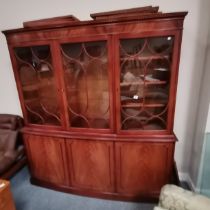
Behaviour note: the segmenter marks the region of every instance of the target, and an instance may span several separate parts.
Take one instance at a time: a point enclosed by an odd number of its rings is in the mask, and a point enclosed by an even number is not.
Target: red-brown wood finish
[[[46,28],[58,26],[61,24],[66,24],[72,21],[79,21],[79,19],[78,19],[72,15],[68,15],[68,16],[57,17],[44,19],[41,20],[31,21],[24,22],[23,25],[26,28],[30,28],[39,27]]]
[[[79,189],[83,189],[104,192],[114,192],[114,166],[113,168],[114,159],[113,142],[106,142],[83,140],[66,140],[66,145],[67,155],[69,166],[69,170],[71,174],[72,186]]]
[[[112,11],[108,12],[104,12],[91,14],[89,15],[95,20],[101,20],[106,19],[104,20],[113,19],[118,19],[130,16],[139,16],[141,13],[141,15],[157,13],[159,9],[159,7],[145,6],[147,7],[135,8],[120,10]]]
[[[169,182],[169,179],[171,171],[171,162],[173,159],[172,152],[173,144],[159,143],[140,143],[120,142],[116,144],[116,161],[117,177],[118,177],[117,184],[117,192],[124,194],[142,194],[158,194],[158,193],[163,185]]]
[[[44,181],[46,181],[61,185],[67,185],[68,183],[68,178],[65,170],[64,159],[64,153],[63,149],[64,145],[64,139],[60,138],[46,137],[45,135],[44,137],[33,135],[27,136],[29,135],[24,135],[24,141],[25,143],[31,170],[32,176]]]
[[[160,7],[146,7],[91,14],[93,20],[81,21],[71,15],[40,20],[24,22],[24,28],[8,30],[3,32],[6,36],[21,105],[26,126],[22,131],[27,152],[32,179],[32,183],[62,191],[79,194],[112,199],[131,200],[153,199],[158,197],[160,189],[163,185],[170,182],[173,172],[175,143],[177,139],[173,132],[174,112],[175,108],[179,61],[183,26],[183,21],[188,12],[163,13],[158,11]],[[34,120],[30,120],[24,101],[28,96],[24,90],[19,72],[20,65],[15,54],[15,49],[34,46],[50,46],[50,59],[41,57],[37,59],[36,52],[32,49],[32,58],[26,54],[21,54],[26,62],[21,64],[27,66],[28,70],[33,69],[38,72],[43,69],[43,75],[47,74],[47,69],[39,67],[49,61],[54,73],[58,108],[57,114],[60,118],[60,123],[54,124],[39,124]],[[137,75],[133,81],[134,87],[143,85],[147,87],[156,85],[157,90],[166,87],[167,93],[166,102],[159,103],[157,97],[154,102],[145,103],[145,96],[137,103],[132,97],[137,96],[133,94],[130,101],[123,103],[121,92],[123,87],[129,87],[130,83],[121,79],[125,71],[133,65],[141,72],[143,67],[138,67],[143,62],[147,62],[143,70],[151,72],[156,67],[156,70],[163,71],[170,69],[170,78],[146,81],[146,73]],[[109,126],[80,126],[80,121],[77,126],[72,126],[69,117],[69,105],[75,105],[71,117],[79,116],[84,120],[92,120],[84,99],[100,98],[100,90],[105,99],[109,100]],[[127,130],[122,127],[122,108],[127,109],[131,114],[127,118],[138,120],[149,116],[153,119],[164,121],[165,125],[155,130],[150,127],[146,130],[135,126]],[[149,63],[155,60],[165,59],[162,52],[150,47],[149,42],[155,37],[165,37],[165,41],[156,42],[156,47],[165,47],[164,43],[173,39],[173,45],[170,52],[166,50],[170,65],[164,68],[157,68],[154,63],[149,67]],[[140,52],[141,44],[134,49],[127,45],[127,51],[122,49],[122,40],[131,40],[144,39],[144,46],[148,45],[148,50]],[[74,95],[69,94],[69,86],[66,82],[65,67],[72,76],[75,86],[70,86]],[[92,107],[97,107],[92,117],[102,110],[104,103],[100,103],[95,99],[89,103]],[[107,49],[106,56],[101,56],[98,50],[100,46],[99,42],[105,42]],[[75,95],[77,86],[84,91],[87,82],[85,79],[90,79],[87,87],[92,91],[85,95],[81,91]],[[67,43],[72,45],[66,50],[68,63],[63,57],[62,45]],[[96,66],[96,62],[105,64],[108,71],[106,75]],[[154,109],[152,114],[140,112],[140,118],[136,117],[136,111],[141,111],[142,107],[148,110]],[[42,99],[50,97],[50,90],[41,89]],[[168,108],[161,117],[154,110],[159,110],[164,107]],[[131,63],[126,67],[121,67],[123,58]],[[48,104],[49,109],[45,111],[45,117],[49,114],[52,107]],[[45,79],[50,85],[51,79],[49,74]],[[81,52],[78,51],[78,44],[83,46]],[[78,84],[75,79],[78,75]],[[92,75],[87,75],[90,70]],[[92,90],[96,89],[97,94]],[[83,72],[83,77],[79,76]],[[158,125],[156,120],[154,125]]]

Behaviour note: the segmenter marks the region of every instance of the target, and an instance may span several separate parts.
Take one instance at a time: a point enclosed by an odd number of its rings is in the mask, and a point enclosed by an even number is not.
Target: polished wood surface
[[[173,146],[172,144],[156,143],[133,143],[127,142],[121,143],[116,143],[116,156],[117,178],[118,176],[117,185],[117,192],[124,194],[141,194],[156,193],[160,191],[161,187],[165,184],[169,182],[169,169],[171,166],[169,165],[172,159],[173,159],[171,150]]]
[[[63,148],[64,140],[62,139],[49,137],[33,136],[24,135],[24,139],[29,160],[31,172],[32,172],[32,176],[36,177],[41,180],[50,182],[62,185],[64,185],[68,184],[68,178],[66,177],[63,158]]]
[[[5,180],[0,179],[0,210],[14,210],[16,209],[15,206],[13,199],[12,194],[10,190],[10,182]]]
[[[24,22],[25,28],[3,31],[6,36],[20,100],[26,126],[22,131],[27,152],[33,183],[60,190],[85,195],[128,200],[147,198],[157,198],[161,187],[172,179],[174,150],[177,139],[173,131],[174,115],[183,23],[187,12],[164,13],[160,12],[158,7],[147,7],[91,14],[93,20],[87,21],[80,21],[72,16]]]
[[[164,19],[179,20],[177,19],[183,20],[188,13],[189,12],[184,11],[184,12],[163,13],[146,13],[145,15],[129,16],[127,18],[125,11],[125,16],[121,17],[119,17],[121,18],[116,20],[111,18],[109,19],[96,20],[80,21],[74,21],[76,22],[71,21],[67,24],[61,24],[58,26],[48,28],[50,29],[68,27],[76,27],[80,26],[84,27],[92,25],[103,25],[105,24],[110,25],[110,23],[114,23],[118,22],[120,23],[127,22],[131,22],[140,21],[144,22],[145,21],[148,25],[148,21],[152,20],[155,22]],[[7,35],[15,33],[24,32],[38,31],[42,27],[35,27],[31,28],[23,28],[7,30],[3,31],[4,34]]]
[[[24,22],[23,25],[25,28],[32,28],[37,27],[46,28],[58,26],[61,24],[66,24],[72,21],[79,21],[79,19],[72,15],[68,15],[68,16],[57,17],[44,19],[40,20],[30,21]]]
[[[94,13],[89,15],[95,20],[111,19],[122,18],[126,16],[126,17],[131,16],[138,16],[148,14],[157,13],[159,9],[159,7],[146,6],[146,7],[135,8],[120,10],[112,11],[108,12]]]
[[[114,170],[113,165],[114,159],[113,142],[107,142],[80,140],[74,140],[68,141],[67,139],[66,144],[68,145],[66,146],[69,166],[71,173],[72,186],[76,188],[83,189],[87,189],[95,191],[106,192],[114,192],[113,178],[114,180]]]

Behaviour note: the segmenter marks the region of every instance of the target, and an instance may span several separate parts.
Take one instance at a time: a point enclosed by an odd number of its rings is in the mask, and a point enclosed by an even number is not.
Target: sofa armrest
[[[209,210],[210,208],[210,199],[209,199],[206,197],[184,189],[176,186],[174,185],[165,185],[161,190],[160,198],[159,202],[159,206],[166,209],[171,210],[169,209],[178,210]]]

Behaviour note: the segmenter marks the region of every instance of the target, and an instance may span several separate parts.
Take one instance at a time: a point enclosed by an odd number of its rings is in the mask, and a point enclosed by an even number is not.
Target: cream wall
[[[2,30],[21,27],[22,22],[30,20],[64,15],[73,14],[82,20],[89,18],[89,14],[97,12],[151,5],[155,6],[159,4],[161,11],[189,11],[184,26],[183,40],[181,57],[176,109],[175,118],[174,130],[179,140],[176,149],[176,159],[179,171],[186,173],[189,173],[190,154],[192,145],[192,141],[194,133],[196,113],[199,95],[199,90],[201,82],[203,67],[205,49],[207,38],[208,13],[208,0],[178,0],[174,1],[158,0],[108,0],[104,1],[92,0],[85,1],[77,0],[56,0],[52,1],[48,0],[38,0],[34,1],[22,0],[16,1],[8,0],[6,1],[0,0],[0,30]],[[14,79],[5,38],[1,33],[0,38],[0,53],[1,57],[0,62],[0,113],[7,113],[22,114],[20,107]]]
[[[198,191],[199,191],[199,172],[200,174],[199,169],[201,169],[202,165],[202,161],[201,159],[205,152],[206,151],[210,151],[210,149],[206,150],[205,145],[210,145],[205,143],[205,139],[207,138],[205,134],[207,133],[210,128],[210,124],[209,126],[210,120],[210,111],[209,113],[209,117],[208,115],[210,99],[210,25],[206,26],[208,30],[208,37],[207,42],[205,48],[205,53],[203,65],[203,70],[200,89],[198,101],[199,101],[197,109],[196,121],[194,131],[194,137],[192,142],[192,146],[190,162],[189,166],[189,173],[194,184]]]

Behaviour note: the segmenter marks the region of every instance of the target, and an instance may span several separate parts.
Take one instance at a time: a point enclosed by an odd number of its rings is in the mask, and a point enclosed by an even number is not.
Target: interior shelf
[[[33,85],[28,85],[22,86],[23,91],[34,91],[39,89],[39,85],[37,84],[31,84]]]
[[[152,108],[163,107],[167,105],[163,103],[150,104],[138,103],[128,103],[126,104],[122,104],[121,107],[126,108],[130,108],[145,107]]]
[[[25,100],[25,104],[34,104],[32,103],[36,104],[34,103],[39,103],[40,99],[39,97],[35,97],[33,98],[25,99],[24,102]]]
[[[150,56],[152,55],[145,56],[147,55],[142,56],[138,56],[135,54],[133,55],[128,55],[128,57],[122,57],[121,56],[120,61],[130,61],[141,60],[139,61],[152,60],[167,59],[169,59],[169,55],[156,55]]]
[[[54,85],[54,81],[53,80],[49,80],[46,79],[42,80],[34,84],[29,84],[22,86],[23,91],[34,91],[40,89],[38,88],[42,88],[48,86],[52,86]]]
[[[145,86],[150,85],[162,85],[167,84],[167,81],[139,81],[135,82],[124,82],[120,83],[120,87],[125,87],[131,85],[147,85]]]

